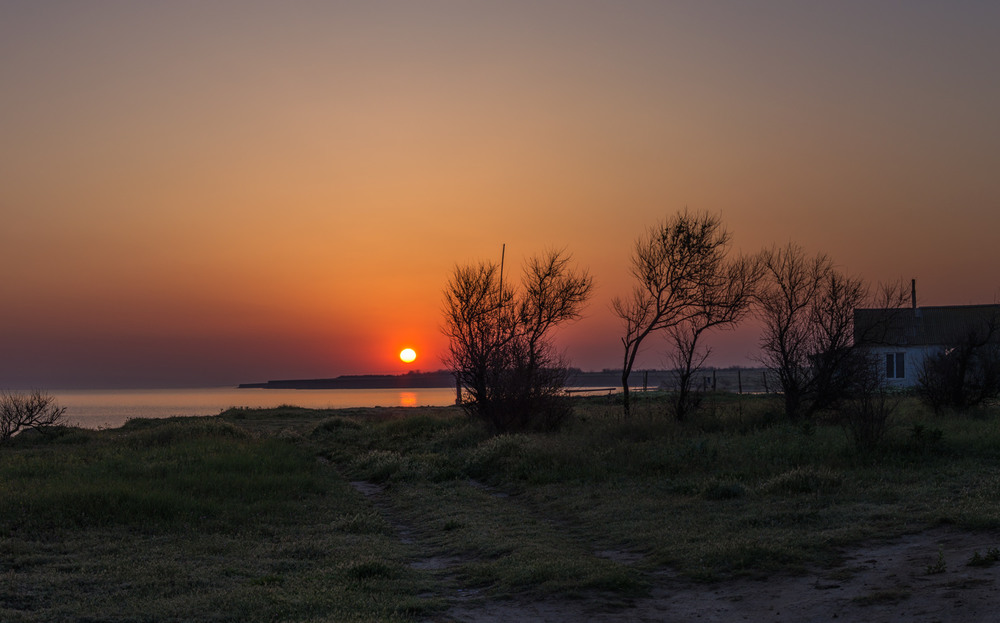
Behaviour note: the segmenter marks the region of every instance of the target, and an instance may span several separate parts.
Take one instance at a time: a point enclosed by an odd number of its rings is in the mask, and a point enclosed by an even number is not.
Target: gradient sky
[[[794,240],[811,252],[828,252],[842,268],[872,281],[916,278],[920,305],[996,303],[1000,290],[1000,2],[899,2],[419,1],[378,2],[130,1],[0,1],[0,387],[183,386],[440,368],[442,289],[454,264],[506,256],[509,268],[535,252],[563,247],[594,274],[597,290],[584,319],[560,333],[559,343],[572,365],[591,370],[621,366],[621,326],[610,310],[610,299],[629,290],[627,261],[633,241],[648,225],[685,207],[719,213],[744,252]],[[757,332],[749,327],[716,338],[711,363],[751,365]],[[666,359],[654,342],[639,364],[658,368]],[[409,345],[421,356],[410,368],[396,354]]]

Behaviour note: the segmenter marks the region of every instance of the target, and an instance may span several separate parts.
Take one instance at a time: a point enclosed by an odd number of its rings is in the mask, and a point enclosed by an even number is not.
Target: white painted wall
[[[924,361],[926,357],[941,350],[940,346],[880,346],[870,348],[870,352],[876,357],[879,364],[881,373],[885,375],[885,354],[905,352],[905,365],[904,378],[898,378],[886,379],[887,384],[898,387],[912,387],[916,385],[919,375],[922,370]]]

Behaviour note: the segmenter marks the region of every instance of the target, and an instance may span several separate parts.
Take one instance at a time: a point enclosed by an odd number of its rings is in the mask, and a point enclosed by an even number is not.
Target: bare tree
[[[565,368],[558,359],[551,341],[552,331],[559,325],[579,318],[593,287],[592,278],[585,272],[574,271],[570,265],[570,257],[559,250],[529,260],[524,271],[520,291],[502,283],[501,267],[491,263],[457,267],[445,289],[445,332],[449,339],[449,352],[446,361],[471,399],[464,404],[470,414],[484,420],[495,430],[501,432],[531,428],[551,429],[559,425],[568,412],[558,394],[565,382]]]
[[[710,330],[732,328],[749,314],[763,270],[759,256],[739,256],[735,260],[723,262],[716,274],[706,276],[704,281],[696,290],[691,306],[692,313],[670,329],[670,339],[673,345],[671,356],[677,375],[677,392],[673,399],[674,416],[681,421],[700,403],[700,393],[696,391],[693,380],[710,354],[710,349],[698,350],[699,339]]]
[[[18,433],[27,429],[43,430],[62,424],[64,420],[65,408],[58,407],[53,397],[39,390],[35,390],[27,394],[6,391],[0,392],[0,444],[5,442]]]
[[[629,377],[643,342],[649,335],[673,329],[697,315],[696,301],[703,290],[712,285],[720,270],[730,238],[729,233],[723,228],[720,217],[706,213],[691,213],[685,210],[652,227],[636,241],[631,258],[631,272],[636,282],[630,296],[612,300],[613,310],[625,323],[625,335],[621,338],[624,349],[622,376],[623,404],[625,416],[630,412]]]
[[[783,248],[772,248],[764,253],[765,278],[759,297],[759,314],[764,325],[761,339],[762,363],[777,374],[785,397],[785,410],[788,417],[795,419],[800,415],[801,404],[807,392],[811,376],[811,347],[814,341],[813,316],[821,294],[823,281],[832,270],[832,262],[825,254],[808,259],[801,247],[791,244]]]
[[[509,312],[510,307],[506,304],[514,295],[509,289],[503,292],[499,277],[500,269],[497,264],[481,263],[474,266],[457,266],[445,289],[445,322],[443,330],[449,341],[449,353],[445,362],[455,373],[459,383],[471,396],[474,402],[487,402],[493,381],[491,376],[499,366],[500,352],[511,337],[513,320]]]
[[[901,308],[905,302],[905,290],[897,283],[879,288],[873,298],[871,289],[861,278],[844,274],[835,268],[831,259],[823,253],[809,258],[801,247],[790,244],[781,248],[772,248],[764,253],[764,278],[758,299],[759,315],[764,325],[761,339],[762,363],[777,375],[784,394],[786,415],[793,421],[809,417],[818,410],[835,406],[857,382],[853,375],[865,369],[864,349],[855,347],[854,313],[857,309],[875,304],[885,312],[882,321],[871,326],[870,331],[885,327],[890,320],[891,311]]]

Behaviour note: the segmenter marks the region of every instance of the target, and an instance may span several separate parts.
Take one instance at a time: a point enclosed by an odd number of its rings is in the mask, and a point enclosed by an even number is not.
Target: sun
[[[399,353],[399,357],[402,362],[407,363],[411,363],[416,359],[417,355],[414,349],[410,348],[405,348]]]

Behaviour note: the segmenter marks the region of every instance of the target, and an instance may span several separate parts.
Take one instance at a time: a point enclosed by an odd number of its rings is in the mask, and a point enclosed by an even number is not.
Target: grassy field
[[[448,607],[480,600],[548,596],[628,601],[646,593],[657,575],[666,572],[705,582],[737,576],[761,577],[835,563],[845,547],[947,524],[970,530],[1000,528],[1000,420],[992,412],[936,418],[909,398],[900,406],[889,442],[877,452],[857,453],[839,427],[821,422],[807,427],[784,424],[774,398],[717,394],[694,420],[680,425],[664,419],[655,395],[643,395],[627,422],[608,398],[577,399],[574,419],[560,434],[491,436],[453,407],[317,411],[288,407],[269,410],[232,409],[216,417],[133,421],[120,429],[97,431],[66,429],[53,436],[22,435],[0,451],[0,621],[293,621],[448,620]]]

